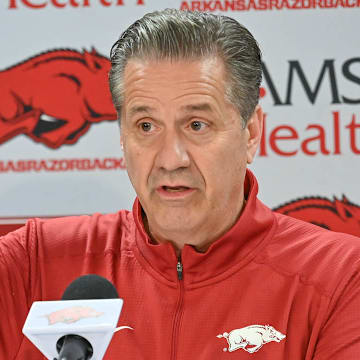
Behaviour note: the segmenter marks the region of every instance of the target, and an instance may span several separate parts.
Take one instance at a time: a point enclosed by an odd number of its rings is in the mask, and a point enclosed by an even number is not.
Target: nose
[[[187,168],[190,164],[190,158],[187,151],[186,145],[180,135],[176,133],[176,129],[172,131],[168,131],[160,141],[159,145],[158,143],[159,149],[156,159],[156,167],[164,169],[168,171],[173,171],[180,168]]]

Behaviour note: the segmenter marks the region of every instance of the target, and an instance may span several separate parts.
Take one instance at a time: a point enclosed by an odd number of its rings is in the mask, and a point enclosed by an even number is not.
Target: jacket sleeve
[[[0,238],[0,335],[0,359],[14,359],[19,349],[23,337],[22,332],[22,328],[24,323],[30,306],[31,299],[30,266],[29,239],[31,231],[35,231],[31,227],[30,222],[27,225]]]
[[[316,347],[315,355],[312,360],[352,360],[359,359],[360,353],[360,271],[359,260],[355,270],[349,277],[349,274],[341,274],[345,281],[335,291],[330,303],[329,311],[326,322],[323,325]]]

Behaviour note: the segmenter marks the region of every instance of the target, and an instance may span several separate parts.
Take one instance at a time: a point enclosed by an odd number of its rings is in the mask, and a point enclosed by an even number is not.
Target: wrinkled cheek
[[[228,158],[223,164],[222,168],[217,171],[216,185],[217,199],[222,207],[226,208],[231,205],[242,197],[243,191],[243,185],[245,176],[246,166],[243,162],[239,161],[231,161],[230,162]]]
[[[127,172],[131,182],[133,185],[136,191],[138,191],[139,185],[139,181],[141,178],[141,174],[140,172],[141,168],[141,164],[138,163],[141,158],[139,154],[138,156],[137,154],[130,151],[124,151],[124,155],[126,166]]]

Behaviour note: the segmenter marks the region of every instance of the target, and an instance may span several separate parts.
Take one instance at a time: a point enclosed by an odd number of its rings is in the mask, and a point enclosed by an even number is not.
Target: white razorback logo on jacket
[[[274,341],[279,342],[287,336],[278,331],[273,327],[269,325],[251,325],[246,327],[238,329],[233,330],[229,333],[225,332],[216,336],[219,338],[226,338],[229,346],[228,349],[225,348],[222,350],[231,352],[239,349],[243,349],[249,353],[254,353],[258,351],[264,344]]]

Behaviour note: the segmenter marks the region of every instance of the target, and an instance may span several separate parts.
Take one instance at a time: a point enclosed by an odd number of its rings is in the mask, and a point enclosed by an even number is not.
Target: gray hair
[[[259,99],[259,89],[262,77],[261,58],[261,52],[256,41],[250,32],[242,25],[230,17],[202,12],[195,12],[170,9],[147,14],[124,31],[119,39],[112,47],[110,56],[112,65],[109,75],[110,88],[114,104],[120,118],[124,92],[123,81],[125,66],[130,59],[143,60],[200,60],[204,58],[217,56],[223,60],[225,66],[227,87],[225,93],[226,99],[237,108],[242,119],[244,127],[254,111]]]

